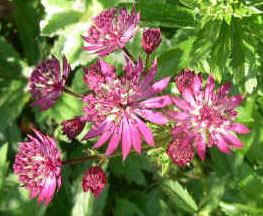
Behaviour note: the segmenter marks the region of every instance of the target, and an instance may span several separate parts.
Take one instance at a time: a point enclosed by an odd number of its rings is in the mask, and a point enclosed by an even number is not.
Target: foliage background
[[[80,114],[83,105],[70,96],[63,95],[54,107],[42,113],[36,108],[30,107],[30,96],[26,88],[28,78],[35,65],[52,53],[61,59],[61,53],[65,54],[74,69],[68,84],[76,92],[83,93],[87,90],[82,80],[82,67],[90,64],[95,59],[82,50],[83,42],[81,36],[86,30],[92,18],[105,8],[125,6],[131,8],[134,1],[101,0],[0,0],[0,215],[49,215],[75,215],[79,216],[100,215],[128,216],[137,215],[180,215],[229,215],[263,215],[263,94],[262,89],[263,29],[262,0],[136,0],[136,9],[141,12],[141,27],[160,27],[162,32],[162,44],[154,54],[158,56],[158,74],[156,80],[166,76],[175,76],[184,68],[190,68],[208,74],[212,71],[218,84],[230,82],[233,86],[231,94],[246,94],[246,99],[238,109],[239,115],[237,120],[247,125],[251,130],[251,134],[239,136],[246,148],[237,150],[231,155],[224,155],[215,148],[209,149],[204,164],[196,157],[191,165],[183,169],[171,163],[162,149],[158,151],[153,150],[142,156],[131,154],[124,164],[120,157],[114,157],[103,169],[107,169],[108,185],[100,197],[96,201],[90,193],[83,193],[81,183],[83,173],[93,162],[63,167],[63,186],[48,206],[37,205],[35,200],[29,200],[27,191],[21,186],[13,172],[12,166],[19,142],[24,140],[31,126],[37,127],[56,138],[64,159],[69,158],[80,157],[87,148],[92,146],[92,142],[83,143],[78,139],[70,142],[62,135],[59,124],[64,120]],[[137,56],[143,51],[140,45],[141,33],[137,35],[128,46],[131,52]],[[105,58],[108,62],[116,65],[120,68],[124,61],[119,51]],[[165,132],[158,132],[156,128],[156,142],[159,147],[169,144],[162,138],[169,135]],[[174,85],[171,84],[169,90],[174,91]]]

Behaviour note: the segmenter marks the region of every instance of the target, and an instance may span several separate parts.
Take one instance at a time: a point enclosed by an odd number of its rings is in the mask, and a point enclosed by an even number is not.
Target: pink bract
[[[32,135],[27,135],[31,141],[25,142],[20,143],[19,149],[19,153],[16,155],[15,162],[13,166],[15,174],[19,175],[19,179],[23,184],[25,188],[31,191],[30,198],[38,197],[38,203],[42,202],[46,205],[52,200],[57,187],[60,188],[61,184],[61,169],[62,163],[60,154],[56,147],[56,143],[54,139],[50,137],[43,134],[37,130],[33,129],[37,137],[30,136]]]
[[[216,93],[214,93],[215,84],[214,79],[211,73],[207,80],[205,88],[202,90],[202,81],[199,76],[195,76],[194,80],[189,88],[184,88],[182,92],[183,100],[177,96],[172,96],[171,99],[175,107],[179,108],[181,111],[169,110],[167,114],[176,121],[176,125],[172,131],[172,135],[176,137],[182,137],[181,144],[181,148],[183,149],[188,145],[193,144],[197,149],[198,154],[201,159],[204,160],[206,151],[206,144],[209,147],[216,145],[220,151],[227,154],[231,152],[229,145],[234,148],[242,148],[243,145],[239,139],[229,131],[231,131],[242,134],[249,133],[249,129],[244,125],[233,121],[237,115],[235,108],[244,100],[244,95],[234,96],[228,97],[231,88],[231,84],[225,84],[220,87]]]
[[[91,191],[96,198],[101,194],[105,187],[107,183],[107,179],[106,175],[103,170],[100,167],[96,166],[92,166],[94,167],[89,167],[85,173],[82,182],[84,192],[86,192],[89,190]]]
[[[65,57],[63,57],[63,69],[61,72],[60,63],[54,56],[50,59],[42,62],[36,66],[29,79],[29,90],[33,98],[37,100],[31,105],[36,106],[40,106],[42,111],[46,110],[52,106],[57,100],[63,91],[67,79],[71,71],[71,68],[67,61]]]
[[[108,55],[116,50],[120,48],[120,49],[124,48],[125,44],[130,41],[133,36],[137,33],[138,29],[137,25],[140,19],[140,13],[135,14],[135,6],[129,15],[126,8],[122,8],[118,11],[114,8],[107,10],[102,11],[100,15],[99,15],[93,19],[94,23],[88,30],[87,36],[83,36],[83,38],[87,43],[84,49],[100,56],[104,56]]]
[[[181,140],[178,138],[176,139],[174,139],[168,146],[166,151],[168,155],[173,161],[173,162],[182,167],[185,167],[188,162],[189,164],[192,160],[194,156],[194,149],[192,145],[187,145],[183,150],[180,145],[181,144]]]
[[[68,135],[66,136],[71,140],[73,139],[81,133],[85,126],[85,122],[80,119],[82,118],[78,117],[74,117],[73,119],[67,120],[61,123],[62,127],[63,126],[62,130],[64,135]]]
[[[85,80],[87,84],[94,92],[85,96],[84,101],[89,104],[84,108],[85,114],[83,120],[95,123],[90,131],[85,135],[84,139],[87,140],[97,136],[101,135],[99,139],[93,147],[97,149],[109,140],[109,143],[106,151],[106,155],[111,155],[118,147],[120,140],[122,144],[122,149],[123,159],[126,159],[130,152],[132,147],[139,153],[141,152],[141,138],[142,136],[148,145],[153,146],[154,142],[153,135],[149,127],[138,116],[146,120],[155,124],[167,124],[169,121],[162,113],[155,110],[157,108],[162,108],[171,104],[170,95],[162,96],[152,97],[165,89],[171,77],[167,77],[152,84],[154,78],[156,74],[157,64],[156,58],[153,66],[141,82],[139,81],[143,70],[143,65],[141,57],[135,67],[130,60],[126,58],[126,65],[124,68],[125,74],[122,78],[116,77],[115,68],[100,59],[97,64],[90,69],[85,69]],[[91,75],[86,78],[87,73]],[[96,73],[93,71],[96,67]],[[95,82],[97,85],[95,89]]]
[[[144,50],[147,54],[150,54],[160,45],[161,41],[161,32],[159,28],[155,29],[146,29],[143,31],[142,42],[142,46]]]

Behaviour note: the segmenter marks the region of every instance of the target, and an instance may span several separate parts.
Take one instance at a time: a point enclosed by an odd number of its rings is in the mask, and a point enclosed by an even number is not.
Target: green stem
[[[122,49],[124,52],[130,59],[134,64],[137,64],[137,61],[135,57],[128,51],[126,47],[125,47]]]
[[[64,88],[64,92],[71,95],[72,96],[77,97],[75,98],[82,99],[83,97],[83,96],[76,93],[66,88]]]

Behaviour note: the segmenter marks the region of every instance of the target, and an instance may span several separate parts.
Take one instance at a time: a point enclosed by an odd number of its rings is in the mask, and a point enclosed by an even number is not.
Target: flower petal
[[[206,152],[206,150],[205,135],[203,134],[199,135],[195,140],[194,145],[197,149],[198,156],[200,157],[202,161],[204,161]]]
[[[143,109],[142,110],[136,109],[135,112],[142,117],[147,120],[153,123],[162,125],[163,124],[167,124],[169,121],[169,119],[162,114],[163,113],[152,111],[153,110]]]
[[[244,146],[243,144],[237,137],[230,133],[226,131],[222,132],[222,135],[225,141],[230,144],[233,148],[243,148]]]
[[[141,144],[142,146],[140,134],[138,130],[136,125],[131,122],[133,121],[129,120],[130,129],[132,141],[133,148],[134,148],[136,152],[140,154],[141,152]]]
[[[205,98],[206,102],[207,102],[212,99],[213,99],[215,84],[214,79],[212,74],[210,74],[207,80],[205,90]]]
[[[231,125],[230,130],[240,134],[246,134],[250,132],[250,130],[244,125],[240,123],[236,122],[235,122]]]
[[[97,148],[101,147],[104,143],[108,141],[109,137],[110,138],[114,131],[115,127],[114,123],[110,122],[107,126],[103,131],[102,135],[101,136],[98,140],[93,146],[92,148]]]
[[[123,121],[123,125],[122,140],[122,146],[123,162],[126,159],[130,152],[132,144],[131,135],[130,127],[126,116],[124,113]]]
[[[134,115],[133,117],[137,124],[139,130],[147,144],[151,145],[149,146],[154,146],[154,141],[152,131],[147,127],[145,123],[140,120],[139,118]]]
[[[231,84],[229,83],[222,85],[218,90],[215,97],[217,97],[214,99],[218,100],[221,100],[225,98],[230,92],[231,88]]]
[[[193,106],[195,105],[195,101],[192,93],[190,89],[189,88],[185,88],[182,93],[182,95],[185,101],[186,101]]]
[[[191,142],[195,139],[196,135],[195,133],[188,133],[190,134],[186,134],[181,140],[180,146],[179,147],[181,150],[186,148],[187,146],[191,144]]]
[[[114,152],[115,152],[118,147],[120,139],[121,139],[122,129],[122,122],[121,120],[119,127],[115,127],[115,129],[107,147],[105,155],[108,156],[109,156]]]
[[[171,104],[172,103],[170,97],[170,96],[166,95],[168,96],[161,96],[152,98],[147,100],[140,103],[139,106],[143,108],[143,109],[148,108],[162,108],[167,106]]]
[[[175,106],[184,111],[190,111],[191,109],[189,105],[183,100],[181,99],[177,96],[171,96],[171,100]]]
[[[231,153],[231,151],[228,146],[228,145],[225,141],[224,139],[220,134],[216,133],[214,137],[215,137],[217,141],[216,144],[216,145],[220,151],[224,153],[229,154]]]
[[[171,110],[167,110],[167,114],[176,121],[190,121],[191,119],[191,118],[188,113],[182,112]]]
[[[102,134],[102,133],[107,125],[110,123],[108,122],[110,121],[107,120],[103,121],[96,129],[92,129],[81,139],[83,140],[87,140],[95,137],[101,134]]]

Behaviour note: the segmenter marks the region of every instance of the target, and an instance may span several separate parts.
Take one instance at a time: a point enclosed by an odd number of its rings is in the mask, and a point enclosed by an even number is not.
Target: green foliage
[[[119,0],[17,0],[10,1],[2,0],[0,4],[0,160],[0,215],[34,215],[38,216],[51,215],[93,216],[112,215],[171,216],[198,215],[202,216],[213,215],[241,216],[246,215],[263,215],[263,88],[262,67],[263,51],[263,5],[261,0],[204,0],[148,0],[127,1]],[[81,157],[97,151],[88,149],[96,142],[96,138],[88,142],[81,140],[87,129],[77,139],[69,140],[61,133],[61,122],[83,114],[83,103],[70,95],[62,94],[54,106],[44,112],[30,106],[31,102],[27,87],[28,77],[36,64],[51,54],[61,57],[63,53],[69,61],[73,69],[66,86],[74,92],[85,95],[89,91],[83,80],[83,67],[97,60],[82,49],[84,42],[82,37],[87,31],[92,22],[92,18],[106,8],[127,6],[131,11],[134,2],[137,11],[141,14],[140,26],[161,28],[162,42],[160,46],[150,57],[150,63],[157,55],[158,65],[156,80],[169,76],[173,78],[183,69],[188,68],[203,73],[204,81],[209,73],[213,73],[217,85],[232,83],[231,95],[245,94],[246,98],[237,109],[238,115],[236,121],[247,125],[251,132],[247,134],[237,135],[244,144],[244,149],[234,149],[231,155],[222,154],[217,148],[209,148],[204,163],[196,157],[192,164],[183,168],[179,167],[170,160],[165,152],[170,139],[170,128],[156,128],[149,124],[154,132],[156,149],[145,145],[141,155],[131,153],[126,160],[122,162],[121,149],[102,166],[107,172],[107,186],[101,195],[95,199],[91,193],[83,193],[81,182],[85,170],[92,165],[97,165],[99,161],[63,166],[63,184],[48,207],[36,204],[36,199],[29,200],[29,193],[21,184],[13,173],[12,165],[20,142],[27,139],[24,135],[29,132],[31,126],[42,129],[46,133],[55,137],[59,149],[62,153],[63,160]],[[144,61],[146,56],[141,47],[142,29],[126,46],[135,57],[141,55]],[[116,65],[119,75],[124,64],[122,52],[118,51],[105,58],[107,62]],[[179,94],[175,84],[171,83],[165,93]],[[90,128],[90,124],[86,124],[86,129]],[[97,152],[104,152],[104,147]]]

